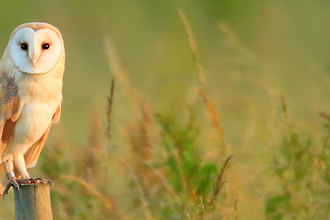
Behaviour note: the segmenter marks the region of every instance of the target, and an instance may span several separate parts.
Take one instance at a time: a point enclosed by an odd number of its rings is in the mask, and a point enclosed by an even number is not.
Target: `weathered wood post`
[[[53,220],[52,214],[50,196],[50,188],[49,184],[45,183],[40,184],[20,185],[19,189],[15,187],[14,188],[15,208],[15,212],[16,220]]]

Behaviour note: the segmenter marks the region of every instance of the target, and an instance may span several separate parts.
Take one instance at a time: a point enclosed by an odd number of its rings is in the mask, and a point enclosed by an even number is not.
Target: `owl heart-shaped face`
[[[10,51],[13,63],[18,70],[26,74],[43,74],[47,73],[53,69],[61,58],[63,43],[61,35],[54,30],[46,27],[37,29],[32,27],[26,26],[18,27],[13,33],[10,42]]]

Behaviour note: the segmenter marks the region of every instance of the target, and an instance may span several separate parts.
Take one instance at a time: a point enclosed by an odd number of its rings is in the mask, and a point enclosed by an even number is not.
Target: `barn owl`
[[[20,184],[24,184],[35,183],[28,174],[27,169],[35,166],[48,134],[52,123],[57,123],[60,117],[62,96],[62,81],[65,63],[65,55],[64,46],[61,34],[58,29],[49,24],[45,23],[33,22],[35,23],[26,23],[19,26],[14,30],[0,62],[0,174],[0,193],[7,193],[9,188],[13,185],[19,187]]]

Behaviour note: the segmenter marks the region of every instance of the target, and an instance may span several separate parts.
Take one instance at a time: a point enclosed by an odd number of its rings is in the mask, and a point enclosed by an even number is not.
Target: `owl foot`
[[[36,179],[31,178],[29,179],[25,179],[29,182],[26,184],[22,184],[25,185],[37,184],[35,185],[40,184],[46,184],[50,183],[53,187],[54,186],[53,182],[50,180],[39,178],[34,178]]]
[[[11,187],[17,187],[19,190],[19,183],[17,182],[18,180],[14,177],[12,178],[11,178],[7,184],[3,193],[3,197],[6,193],[7,195],[9,190]]]
[[[8,194],[8,192],[11,187],[16,187],[19,191],[19,187],[23,185],[33,185],[46,184],[50,183],[53,187],[54,186],[53,182],[49,180],[45,180],[40,178],[34,178],[36,179],[31,178],[27,179],[21,179],[11,178],[7,184],[5,189],[3,193],[3,195]]]

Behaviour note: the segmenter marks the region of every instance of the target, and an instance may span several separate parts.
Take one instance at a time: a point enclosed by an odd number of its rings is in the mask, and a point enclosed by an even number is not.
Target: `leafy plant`
[[[328,210],[330,203],[325,199],[325,195],[330,196],[329,192],[328,169],[330,162],[329,154],[327,150],[328,145],[327,141],[330,133],[329,126],[329,122],[326,122],[325,127],[327,136],[325,139],[323,149],[313,143],[311,136],[299,132],[289,123],[287,129],[283,131],[282,138],[282,144],[279,148],[279,154],[275,156],[271,168],[273,172],[276,176],[281,187],[277,192],[269,193],[265,202],[265,212],[267,219],[277,220],[284,219],[313,219],[318,218],[325,219],[329,218]],[[284,108],[287,123],[288,122],[286,106]],[[283,107],[286,105],[282,98]]]

